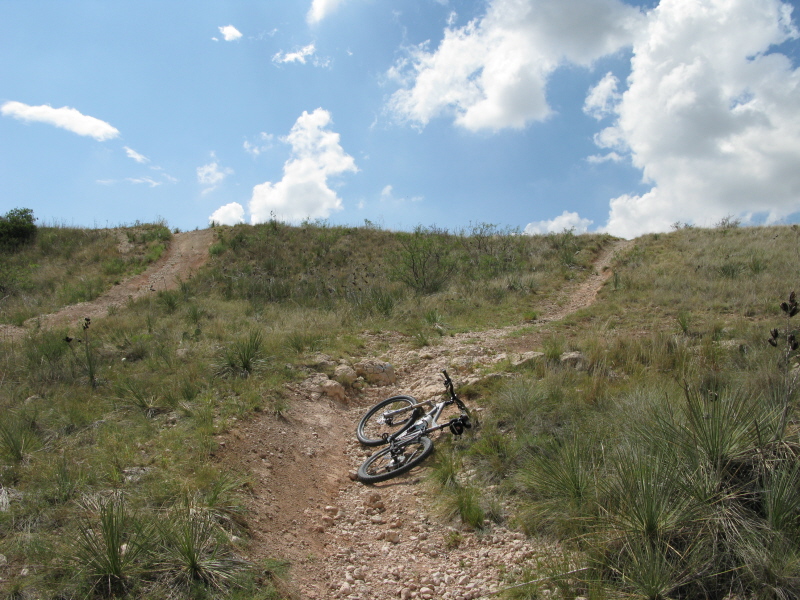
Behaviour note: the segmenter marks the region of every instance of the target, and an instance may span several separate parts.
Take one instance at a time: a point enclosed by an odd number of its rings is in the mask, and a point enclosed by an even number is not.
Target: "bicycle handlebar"
[[[452,401],[456,403],[458,407],[462,410],[466,410],[466,407],[456,394],[454,389],[454,385],[446,370],[441,370],[444,376],[446,389]]]
[[[444,376],[445,381],[445,385],[448,391],[453,397],[454,393],[454,388],[453,383],[446,370],[442,370],[442,372]]]

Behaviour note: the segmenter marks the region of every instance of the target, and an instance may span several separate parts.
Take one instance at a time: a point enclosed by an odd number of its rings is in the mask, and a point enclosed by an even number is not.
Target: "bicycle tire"
[[[392,466],[391,447],[384,448],[367,458],[358,469],[356,478],[363,483],[378,483],[408,472],[427,458],[433,450],[433,443],[429,437],[423,436],[402,444],[405,458],[401,465]]]
[[[382,413],[389,410],[395,410],[411,406],[417,403],[413,397],[401,395],[388,398],[373,406],[361,419],[356,430],[356,436],[363,445],[370,446],[376,446],[386,443],[386,437],[397,431],[408,423],[411,414],[410,410],[405,418],[390,424],[382,422]]]

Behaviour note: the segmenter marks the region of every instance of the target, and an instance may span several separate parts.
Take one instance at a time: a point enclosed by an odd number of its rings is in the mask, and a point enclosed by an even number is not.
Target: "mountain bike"
[[[442,370],[447,398],[434,404],[432,400],[418,402],[411,396],[404,395],[387,398],[370,409],[359,422],[356,432],[358,440],[368,446],[389,445],[367,458],[357,471],[357,478],[364,483],[377,483],[407,472],[425,460],[434,449],[429,434],[448,428],[456,436],[473,426],[467,406],[458,398],[447,370]],[[459,409],[461,414],[442,424],[437,423],[444,409],[454,403]],[[424,407],[430,408],[426,413]]]

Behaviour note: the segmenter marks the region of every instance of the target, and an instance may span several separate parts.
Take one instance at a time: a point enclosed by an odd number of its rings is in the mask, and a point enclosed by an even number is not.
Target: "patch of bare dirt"
[[[158,291],[176,289],[181,281],[189,279],[209,258],[209,249],[216,235],[212,229],[205,229],[175,234],[168,249],[163,256],[140,275],[127,279],[92,301],[68,306],[54,313],[40,316],[27,320],[24,327],[0,325],[0,337],[7,339],[19,339],[33,326],[51,327],[81,321],[86,317],[94,319],[106,316],[110,307],[122,306],[130,300],[139,298]],[[125,252],[127,240],[120,237],[120,251]]]

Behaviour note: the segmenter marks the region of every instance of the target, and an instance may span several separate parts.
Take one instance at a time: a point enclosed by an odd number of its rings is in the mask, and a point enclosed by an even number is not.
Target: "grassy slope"
[[[9,511],[0,512],[0,550],[14,567],[38,565],[35,577],[7,579],[0,586],[83,595],[90,586],[145,598],[174,594],[191,596],[214,585],[248,598],[274,595],[254,583],[255,569],[241,569],[235,560],[241,516],[236,497],[247,473],[221,473],[211,458],[217,435],[231,417],[245,418],[254,411],[282,411],[282,384],[300,376],[296,367],[305,352],[319,350],[341,357],[364,352],[359,336],[365,329],[403,332],[411,344],[425,344],[439,322],[456,331],[527,322],[570,279],[580,279],[609,237],[562,234],[530,238],[480,227],[456,236],[430,229],[411,234],[307,224],[299,229],[271,223],[256,227],[220,228],[210,263],[197,278],[181,287],[137,302],[84,330],[37,332],[23,342],[2,347],[0,409],[7,416],[0,431],[0,483],[13,493]],[[663,513],[684,515],[658,522],[644,537],[624,508],[638,505],[664,470],[685,478],[708,467],[686,468],[693,456],[645,446],[646,432],[674,428],[672,439],[691,435],[683,406],[704,405],[712,396],[756,398],[769,409],[787,395],[776,370],[777,351],[763,344],[769,329],[782,323],[779,308],[797,269],[797,232],[790,228],[682,230],[637,240],[594,306],[555,324],[523,329],[519,344],[544,351],[550,360],[522,370],[514,386],[481,390],[493,416],[461,456],[478,467],[477,477],[498,495],[475,493],[475,485],[461,484],[450,490],[465,519],[480,525],[483,515],[512,519],[528,531],[559,536],[594,560],[593,578],[575,583],[574,593],[611,589],[644,596],[705,593],[713,597],[738,584],[746,593],[791,589],[792,561],[775,562],[796,534],[791,524],[779,531],[763,517],[764,504],[753,508],[725,495],[724,513],[710,511],[708,502],[680,503],[686,488],[669,494]],[[139,531],[143,552],[134,560],[113,562],[114,545],[98,549],[81,531],[115,529],[131,544]],[[680,540],[720,538],[720,530],[739,543],[729,565]],[[751,426],[734,452],[739,473],[758,473],[765,463],[754,459]],[[220,560],[193,565],[178,550],[181,531],[193,531],[198,556]],[[589,361],[586,372],[562,368],[556,359],[566,349],[580,349]],[[717,480],[697,482],[711,497],[734,484],[717,462]],[[763,414],[748,412],[767,434],[776,430],[774,411]],[[797,437],[790,425],[779,440],[788,453]],[[783,465],[783,455],[761,442],[772,464]],[[174,515],[175,531],[157,527],[165,513]],[[631,564],[653,577],[631,583]],[[685,564],[663,548],[678,548],[694,562]],[[765,492],[749,479],[746,493],[760,498]],[[797,523],[798,507],[789,507],[787,522]],[[744,558],[758,567],[745,570],[734,562]],[[626,480],[624,465],[642,466]],[[674,421],[658,416],[674,406]],[[744,514],[742,520],[723,520],[729,513]],[[75,564],[83,570],[80,577],[68,576]],[[517,509],[499,510],[509,500]],[[737,575],[720,579],[722,569]]]
[[[137,225],[129,228],[91,230],[63,227],[39,227],[34,243],[21,247],[17,253],[3,253],[0,265],[0,322],[20,325],[28,318],[53,312],[61,307],[93,299],[122,279],[140,272],[160,257],[169,244],[171,233],[163,223]],[[120,241],[128,242],[124,252],[120,250]]]
[[[497,392],[488,424],[466,453],[478,467],[482,489],[498,484],[499,496],[483,500],[489,514],[498,498],[512,501],[516,509],[505,515],[530,532],[558,536],[588,570],[568,587],[572,593],[603,596],[618,593],[647,598],[686,597],[794,597],[798,592],[798,529],[800,481],[796,461],[800,449],[796,417],[795,352],[786,346],[786,334],[796,327],[780,308],[797,280],[798,259],[796,227],[707,230],[685,229],[666,235],[644,236],[615,267],[615,274],[594,305],[528,338],[528,344],[538,344],[550,359],[527,370],[515,383]],[[562,367],[555,357],[568,348],[584,352],[586,370]],[[779,328],[778,349],[766,344],[771,328]],[[464,485],[452,492],[454,501],[473,486]],[[521,593],[535,594],[534,586]]]

